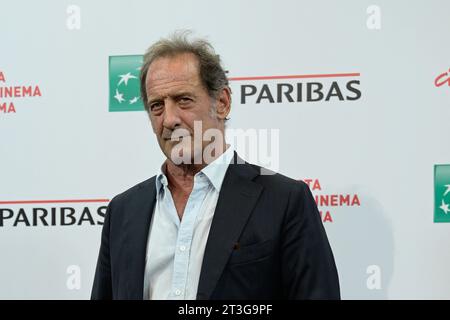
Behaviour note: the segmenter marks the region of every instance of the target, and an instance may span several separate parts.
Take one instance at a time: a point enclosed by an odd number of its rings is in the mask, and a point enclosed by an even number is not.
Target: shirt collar
[[[204,168],[200,172],[195,175],[197,175],[201,172],[206,176],[216,190],[219,192],[227,170],[230,163],[234,156],[234,149],[229,145],[227,145],[227,150],[218,157]],[[166,163],[164,162],[161,167],[159,173],[156,178],[156,189],[158,196],[163,186],[168,187],[168,181],[166,175]]]
[[[207,177],[210,181],[216,190],[216,191],[220,191],[222,183],[229,165],[234,156],[234,149],[228,145],[224,153],[217,158],[201,170]]]

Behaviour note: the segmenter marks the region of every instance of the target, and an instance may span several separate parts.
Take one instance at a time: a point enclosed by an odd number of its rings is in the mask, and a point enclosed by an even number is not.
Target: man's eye
[[[188,97],[181,97],[179,100],[179,102],[184,103],[188,103],[192,101],[193,100]]]
[[[162,108],[162,103],[158,102],[151,104],[150,107],[151,110],[158,110]]]

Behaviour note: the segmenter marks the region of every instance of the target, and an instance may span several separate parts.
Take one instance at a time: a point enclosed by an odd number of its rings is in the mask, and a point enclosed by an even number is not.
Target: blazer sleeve
[[[91,295],[91,300],[109,300],[113,298],[112,289],[111,265],[110,252],[110,235],[111,215],[113,202],[114,198],[109,204],[106,213],[101,235],[101,241],[93,285]]]
[[[338,275],[332,251],[327,238],[316,204],[309,188],[304,182],[296,183],[290,193],[288,206],[283,227],[283,232],[281,244],[282,266],[282,278],[284,291],[284,295],[289,299],[331,299],[336,300],[340,299],[340,292]]]

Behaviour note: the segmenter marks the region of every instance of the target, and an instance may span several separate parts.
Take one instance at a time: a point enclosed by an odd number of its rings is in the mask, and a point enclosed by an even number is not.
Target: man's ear
[[[218,119],[223,120],[225,120],[230,112],[231,108],[231,91],[229,87],[224,87],[219,94],[217,99],[217,103],[216,112]]]

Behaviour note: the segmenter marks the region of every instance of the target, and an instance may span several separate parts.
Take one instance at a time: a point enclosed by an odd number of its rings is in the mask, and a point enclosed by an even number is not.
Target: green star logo
[[[123,56],[109,56],[109,112],[124,111],[141,111],[145,110],[140,95],[140,82],[139,75],[142,64],[142,55],[127,55]]]
[[[450,165],[435,165],[434,172],[435,192],[435,203],[434,222],[450,222]]]

